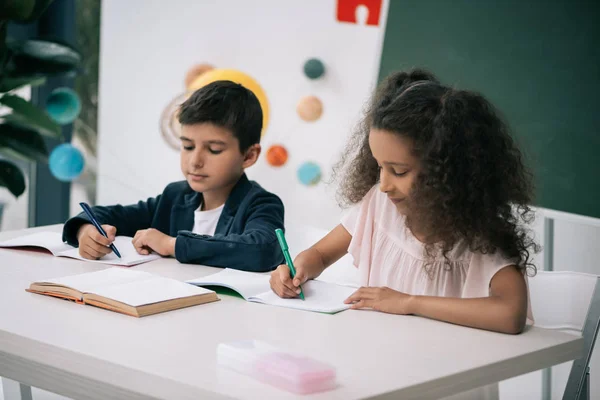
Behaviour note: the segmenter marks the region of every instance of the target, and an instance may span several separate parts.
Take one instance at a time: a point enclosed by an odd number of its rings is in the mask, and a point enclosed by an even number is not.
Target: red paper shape
[[[337,0],[337,20],[340,22],[344,22],[357,24],[356,15],[356,10],[358,6],[362,5],[368,8],[368,17],[366,23],[367,25],[378,26],[381,12],[382,0]]]

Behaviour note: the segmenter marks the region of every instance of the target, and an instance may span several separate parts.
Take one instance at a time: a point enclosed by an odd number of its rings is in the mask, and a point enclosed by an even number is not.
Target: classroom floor
[[[49,392],[36,388],[32,388],[32,396],[33,400],[71,400],[67,398],[50,392]],[[4,393],[2,389],[2,382],[0,378],[0,400],[4,400]]]

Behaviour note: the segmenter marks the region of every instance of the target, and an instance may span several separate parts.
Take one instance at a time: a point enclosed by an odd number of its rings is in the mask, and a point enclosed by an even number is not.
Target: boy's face
[[[380,168],[380,190],[385,193],[401,213],[406,213],[406,201],[410,194],[413,183],[419,172],[420,168],[419,161],[411,152],[412,148],[410,140],[388,131],[375,129],[371,129],[369,136],[369,143],[372,153]]]
[[[191,125],[183,125],[181,139],[182,143],[181,154],[181,169],[190,187],[197,192],[217,192],[221,190],[230,190],[243,174],[244,169],[254,164],[260,153],[260,144],[252,145],[245,153],[240,152],[239,141],[229,130],[210,123],[202,123]]]

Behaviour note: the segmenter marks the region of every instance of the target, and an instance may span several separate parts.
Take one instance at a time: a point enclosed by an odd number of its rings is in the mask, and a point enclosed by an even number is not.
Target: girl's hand
[[[412,308],[415,297],[407,294],[396,291],[387,287],[362,287],[345,300],[345,304],[352,304],[351,309],[370,308],[381,312],[404,315],[413,313]]]
[[[162,256],[173,256],[175,251],[175,244],[176,238],[167,235],[153,228],[142,230],[137,231],[132,241],[135,249],[139,254],[146,255],[150,253],[150,251],[154,251]]]
[[[300,292],[300,285],[310,279],[316,278],[325,268],[318,252],[313,249],[308,249],[298,255],[294,261],[294,265],[296,270],[296,277],[292,280],[289,267],[286,265],[281,265],[271,273],[270,284],[273,291],[279,296],[283,298],[294,298],[298,296]]]
[[[289,267],[284,264],[278,266],[278,268],[271,273],[270,284],[272,290],[279,296],[283,298],[293,298],[299,296],[300,290],[299,285],[295,285],[291,277]],[[306,280],[304,272],[297,268],[296,270],[297,274],[295,279],[302,284]]]

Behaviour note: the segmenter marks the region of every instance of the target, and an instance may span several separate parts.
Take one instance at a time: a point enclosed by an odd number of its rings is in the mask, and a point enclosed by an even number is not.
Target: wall
[[[299,220],[324,228],[333,227],[339,221],[339,209],[323,182],[311,188],[301,185],[296,178],[296,170],[302,162],[311,160],[319,163],[327,180],[333,162],[338,158],[346,138],[360,116],[360,111],[371,92],[376,78],[387,4],[383,4],[380,27],[336,22],[336,2],[332,0],[304,0],[300,2],[284,2],[275,0],[247,1],[192,2],[184,0],[162,1],[127,1],[105,0],[102,7],[100,80],[98,203],[128,203],[159,194],[168,182],[182,179],[178,153],[167,146],[159,133],[159,118],[164,107],[183,90],[183,78],[188,68],[197,63],[209,63],[219,68],[239,69],[253,77],[260,83],[269,98],[271,119],[262,142],[264,151],[273,143],[283,143],[291,154],[285,166],[276,169],[267,165],[263,154],[257,164],[248,170],[249,177],[280,196],[286,205],[286,220]],[[322,118],[312,123],[302,121],[296,114],[297,100],[306,95],[316,95],[323,101],[324,111]],[[304,61],[315,56],[325,63],[327,71],[323,79],[310,81],[302,73]]]
[[[600,2],[559,0],[541,2],[516,0],[488,1],[456,0],[417,0],[391,2],[381,62],[381,73],[385,75],[395,69],[418,65],[433,69],[442,82],[482,92],[500,109],[524,147],[537,178],[537,195],[535,201],[538,206],[600,218],[600,185],[590,185],[600,174],[597,152],[600,147],[600,137],[597,132],[600,125],[599,101],[600,77],[597,67],[600,63],[600,53],[597,49],[600,32]]]

